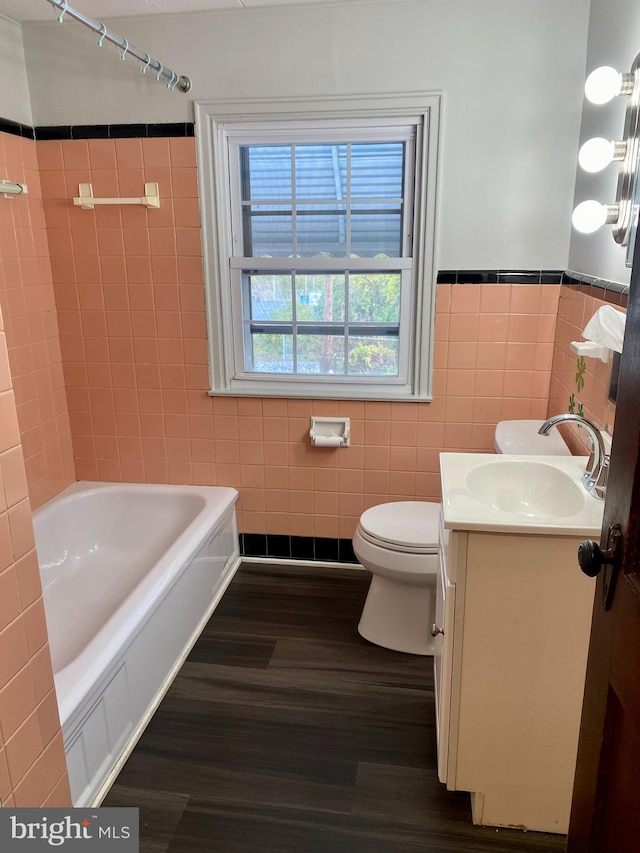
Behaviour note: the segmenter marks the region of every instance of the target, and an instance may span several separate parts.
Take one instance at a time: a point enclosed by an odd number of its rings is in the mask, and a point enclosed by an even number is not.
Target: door
[[[597,582],[568,842],[567,853],[636,853],[640,848],[640,542],[640,280],[640,240],[637,240],[631,281],[625,339],[622,357],[609,481],[600,546],[605,550],[610,525],[619,523],[622,536],[619,561],[601,569]],[[602,600],[608,588],[610,601],[606,610]]]

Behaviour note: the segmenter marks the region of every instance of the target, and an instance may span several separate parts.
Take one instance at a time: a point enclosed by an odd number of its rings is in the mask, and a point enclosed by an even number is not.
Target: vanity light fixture
[[[617,204],[602,204],[595,200],[586,200],[578,205],[575,209],[572,217],[572,221],[575,228],[582,233],[588,234],[593,233],[605,224],[617,224],[620,214],[620,206]]]
[[[613,238],[619,245],[627,245],[627,265],[631,267],[631,254],[634,241],[630,237],[636,226],[638,218],[640,187],[638,172],[640,161],[640,53],[635,59],[629,73],[620,73],[609,66],[598,67],[588,76],[585,85],[585,95],[590,102],[599,105],[605,104],[618,96],[628,97],[622,140],[609,140],[599,137],[588,140],[580,149],[578,160],[581,168],[588,172],[595,173],[603,170],[612,162],[619,162],[619,172],[615,203],[603,204],[594,200],[587,200],[577,206],[572,217],[572,222],[577,231],[588,234],[594,232],[604,225],[613,225]]]
[[[604,104],[621,94],[631,94],[634,88],[635,78],[633,70],[628,74],[623,75],[610,66],[601,66],[589,74],[585,82],[585,95],[590,102],[597,105]]]
[[[600,137],[596,137],[591,139],[584,143],[580,150],[578,157],[579,163],[583,170],[594,173],[601,171],[607,167],[612,161],[623,161],[626,155],[627,147],[627,143],[623,141],[610,141]]]

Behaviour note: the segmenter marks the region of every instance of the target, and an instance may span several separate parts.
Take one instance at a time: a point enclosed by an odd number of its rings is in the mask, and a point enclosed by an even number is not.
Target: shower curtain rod
[[[98,46],[101,47],[104,40],[108,40],[123,51],[120,58],[124,60],[128,54],[145,64],[141,69],[143,74],[149,69],[154,72],[156,81],[162,78],[167,79],[167,87],[171,90],[177,89],[186,94],[191,88],[192,84],[189,76],[179,75],[171,69],[164,67],[159,61],[154,59],[146,52],[141,50],[130,44],[126,38],[122,38],[108,30],[102,22],[96,22],[69,6],[67,0],[46,0],[55,8],[59,10],[58,21],[62,23],[66,14],[80,23],[89,28],[99,35]]]

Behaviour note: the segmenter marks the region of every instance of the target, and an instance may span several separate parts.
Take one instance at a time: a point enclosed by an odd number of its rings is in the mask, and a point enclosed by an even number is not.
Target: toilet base
[[[431,635],[434,610],[435,576],[433,585],[417,585],[397,582],[383,576],[373,575],[371,583],[358,628],[360,635],[371,643],[393,650],[418,655],[434,655],[434,639]]]

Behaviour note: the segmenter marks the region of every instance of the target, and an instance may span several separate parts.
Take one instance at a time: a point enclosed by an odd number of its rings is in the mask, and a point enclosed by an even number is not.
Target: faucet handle
[[[594,478],[592,481],[592,486],[590,490],[594,497],[605,499],[607,490],[608,478],[610,463],[610,458],[609,454],[605,454],[602,458],[598,470],[594,474]]]
[[[582,478],[585,484],[593,480],[596,475],[596,443],[593,437],[590,433],[587,433],[587,441],[589,449],[589,457],[583,473]]]

